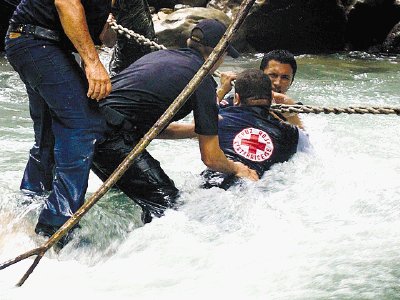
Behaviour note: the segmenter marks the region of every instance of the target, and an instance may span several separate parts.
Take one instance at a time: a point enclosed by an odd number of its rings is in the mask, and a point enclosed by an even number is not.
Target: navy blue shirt
[[[10,23],[19,24],[27,24],[36,25],[63,33],[63,31],[57,10],[54,3],[54,0],[22,0],[19,4],[10,20]],[[90,34],[95,44],[100,44],[99,36],[110,12],[111,12],[111,0],[81,0],[82,5],[83,5]],[[64,34],[63,40],[69,43],[66,36]]]
[[[5,2],[14,7],[16,7],[20,2],[20,0],[4,0]]]
[[[230,94],[226,96],[219,102],[219,109],[223,109],[225,108],[234,106],[234,95],[232,94]],[[282,113],[277,112],[275,112],[276,115],[284,121],[288,120],[281,114]]]
[[[134,121],[135,125],[139,127],[139,132],[143,133],[147,132],[186,86],[205,61],[197,50],[186,48],[175,50],[162,50],[148,54],[142,57],[111,79],[113,89],[110,95],[104,100],[100,102],[100,106],[108,106],[118,111]],[[195,133],[203,135],[218,135],[218,109],[216,99],[216,82],[209,74],[202,82],[197,90],[193,93],[175,116],[172,121],[180,120],[193,111],[195,122]]]
[[[298,127],[280,121],[269,114],[265,107],[249,106],[234,106],[221,109],[220,111],[219,132],[219,143],[226,156],[235,161],[239,161],[256,171],[260,177],[275,163],[287,161],[296,151],[299,137]]]

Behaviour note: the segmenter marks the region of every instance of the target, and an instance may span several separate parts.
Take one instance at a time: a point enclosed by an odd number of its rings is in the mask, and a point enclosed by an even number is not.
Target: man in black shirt
[[[260,70],[254,70],[250,69],[242,72],[237,77],[235,88],[234,105],[220,110],[219,126],[218,131],[220,147],[224,152],[226,156],[235,161],[239,161],[257,171],[259,178],[275,163],[287,161],[292,155],[298,151],[305,151],[309,146],[308,137],[299,127],[287,123],[276,117],[276,115],[268,111],[272,101],[271,82],[268,76]],[[233,174],[229,174],[208,169],[202,173],[205,180],[204,187],[208,188],[213,187],[218,187],[227,189],[239,179]]]
[[[202,20],[192,31],[188,43],[188,48],[176,50],[163,50],[151,53],[144,56],[112,78],[113,91],[104,101],[100,102],[101,108],[108,122],[111,131],[106,142],[100,144],[95,154],[93,170],[102,179],[107,178],[134,147],[139,140],[158,119],[185,87],[199,69],[223,35],[226,29],[223,24],[215,20]],[[175,116],[172,121],[180,120],[193,110],[195,126],[194,130],[198,137],[202,161],[211,169],[255,180],[259,178],[257,174],[241,163],[228,160],[219,147],[218,136],[218,111],[216,99],[216,83],[212,77],[208,75]],[[117,186],[142,207],[144,213],[143,222],[149,222],[152,215],[161,216],[166,208],[174,207],[178,191],[173,182],[162,170],[158,161],[153,158],[148,152],[144,151],[135,161],[133,165],[118,182]],[[181,138],[193,136],[193,127],[189,125],[171,125],[160,136],[164,138]],[[237,57],[238,53],[233,47],[229,46],[227,51],[230,56]],[[212,74],[223,61],[223,56],[215,65],[211,71]]]

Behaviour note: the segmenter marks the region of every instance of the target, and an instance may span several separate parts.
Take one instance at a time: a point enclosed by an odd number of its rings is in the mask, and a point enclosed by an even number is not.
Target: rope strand
[[[373,115],[382,114],[396,114],[400,116],[400,107],[394,107],[386,106],[382,107],[374,106],[369,107],[361,106],[339,107],[319,107],[307,105],[294,105],[276,104],[272,104],[270,110],[274,112],[289,113],[303,113],[310,114],[308,113],[318,114],[322,113],[327,114],[333,113],[334,114],[343,114],[341,113],[350,114],[375,114]]]

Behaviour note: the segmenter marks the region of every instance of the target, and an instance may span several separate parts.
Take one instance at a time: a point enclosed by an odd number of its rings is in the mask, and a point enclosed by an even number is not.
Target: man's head
[[[190,37],[188,40],[188,47],[193,48],[201,52],[203,56],[208,57],[220,40],[224,34],[226,30],[225,25],[218,21],[213,19],[203,19],[192,29]],[[234,48],[230,44],[227,49],[227,54],[235,59],[239,56],[239,52]]]
[[[260,68],[263,72],[269,76],[272,83],[272,91],[285,94],[287,92],[293,81],[297,70],[297,64],[293,54],[286,50],[274,50],[265,54],[260,64]]]
[[[238,74],[235,84],[235,97],[234,104],[243,106],[250,105],[259,105],[270,106],[272,99],[271,86],[271,82],[268,76],[260,70],[254,69],[248,69]]]

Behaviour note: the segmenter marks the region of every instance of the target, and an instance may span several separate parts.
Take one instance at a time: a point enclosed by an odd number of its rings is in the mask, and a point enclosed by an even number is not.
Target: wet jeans
[[[51,191],[45,206],[39,217],[39,223],[60,226],[83,204],[88,182],[88,178],[96,141],[102,139],[105,126],[105,122],[98,110],[96,102],[87,98],[87,81],[83,72],[79,67],[73,56],[52,41],[35,39],[27,34],[13,39],[6,38],[6,52],[8,60],[13,67],[19,74],[26,87],[29,99],[29,104],[35,135],[35,143],[31,151],[20,188],[36,192]]]
[[[116,186],[139,205],[143,208],[143,222],[147,223],[151,221],[151,216],[161,217],[167,208],[175,208],[179,190],[175,187],[174,183],[162,169],[159,162],[154,159],[145,149],[135,160],[129,169],[128,169],[117,183]],[[104,142],[98,145],[94,158],[92,171],[103,180],[106,180],[131,151],[139,140],[133,133],[127,133],[122,130],[118,130],[111,133],[109,138]]]

